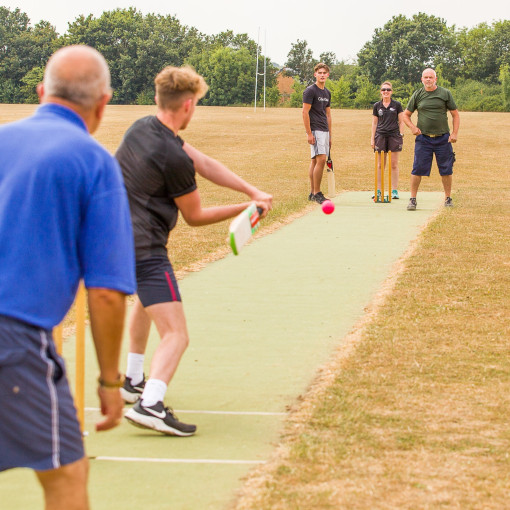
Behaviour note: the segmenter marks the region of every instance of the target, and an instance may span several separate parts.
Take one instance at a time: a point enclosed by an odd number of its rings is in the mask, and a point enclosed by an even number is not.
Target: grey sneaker
[[[417,206],[417,203],[416,198],[410,198],[409,202],[407,206],[407,210],[410,211],[416,210]]]
[[[320,190],[319,192],[314,195],[314,199],[317,203],[322,204],[323,202],[327,200],[327,199]]]
[[[196,426],[184,423],[179,421],[171,408],[165,406],[161,401],[152,406],[144,406],[143,401],[139,400],[124,416],[131,424],[141,428],[152,429],[167,435],[184,437],[193,435],[196,431]]]
[[[132,383],[132,379],[128,377],[125,378],[123,387],[119,389],[122,397],[126,403],[130,403],[132,404],[138,401],[142,394],[145,386],[145,375],[141,382],[134,385]]]
[[[447,197],[444,204],[445,207],[453,207],[453,202],[451,198],[452,197]]]

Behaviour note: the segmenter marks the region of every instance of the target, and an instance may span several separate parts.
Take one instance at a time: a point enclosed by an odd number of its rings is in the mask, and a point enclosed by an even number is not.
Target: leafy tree
[[[38,84],[42,82],[44,73],[44,67],[35,67],[28,71],[27,73],[22,79],[21,93],[25,102],[30,104],[34,104],[38,103],[38,97],[36,89]]]
[[[253,40],[249,38],[248,34],[245,33],[241,34],[235,34],[231,29],[212,36],[206,36],[205,41],[206,44],[216,47],[228,47],[232,49],[237,50],[244,48],[248,49],[248,50],[255,58],[257,54],[257,43]],[[261,52],[259,47],[259,49],[259,55]]]
[[[303,93],[308,84],[304,83],[301,83],[297,77],[292,86],[293,91],[290,98],[290,107],[302,107],[303,101]]]
[[[459,71],[460,76],[467,79],[478,80],[482,80],[488,77],[491,73],[490,68],[491,64],[489,61],[489,50],[493,33],[487,23],[482,23],[471,29],[463,28],[457,35],[458,47],[462,56]]]
[[[213,47],[199,53],[195,52],[187,61],[204,77],[210,88],[207,94],[201,102],[205,105],[221,106],[239,104],[250,104],[253,98],[255,79],[255,61],[246,47],[237,50],[227,47]]]
[[[196,30],[185,27],[174,17],[150,14],[145,16],[134,8],[103,12],[99,18],[79,16],[70,26],[66,38],[66,44],[88,44],[103,54],[109,65],[112,78],[112,86],[114,90],[113,103],[135,103],[151,88],[155,75],[167,65],[181,66],[190,51],[203,44],[201,36]]]
[[[446,88],[450,88],[452,84],[451,83],[451,82],[444,77],[443,64],[439,64],[435,69],[437,78],[437,85]]]
[[[500,80],[502,87],[503,103],[506,110],[510,110],[510,64],[505,64],[501,66],[500,73]]]
[[[288,54],[285,66],[293,70],[294,74],[299,78],[300,82],[308,85],[314,82],[314,67],[317,62],[313,57],[312,50],[308,48],[308,45],[306,41],[297,40],[297,42],[291,45],[291,49]]]
[[[457,36],[459,52],[461,56],[458,74],[464,78],[474,80],[486,80],[493,83],[497,83],[501,66],[505,64],[510,64],[510,20],[494,22],[491,26],[486,23],[481,23],[470,29],[465,28],[460,31]]]
[[[341,78],[335,81],[329,79],[326,83],[326,87],[331,91],[331,103],[332,107],[342,108],[353,107],[353,101],[351,97],[352,93],[351,88],[351,81],[347,76],[342,76]]]
[[[357,83],[358,87],[355,95],[354,103],[357,108],[368,108],[372,106],[375,102],[379,100],[379,94],[378,87],[369,82],[368,78],[365,76],[358,76]]]
[[[510,65],[510,20],[504,20],[493,23],[493,29],[494,33],[492,39],[491,50],[488,58],[495,62],[496,68],[493,76],[498,76],[501,66]]]
[[[275,85],[266,89],[266,102],[269,106],[274,107],[278,106],[279,103],[281,98],[280,92],[277,85]]]
[[[502,99],[501,86],[498,84],[493,84],[486,81],[478,81],[459,78],[452,90],[458,109],[466,111],[504,111],[503,98]]]
[[[372,40],[366,43],[358,54],[358,63],[372,83],[380,83],[388,78],[397,78],[405,82],[415,83],[419,82],[423,69],[427,67],[433,67],[443,62],[447,69],[456,63],[455,31],[447,27],[443,19],[422,13],[418,13],[410,19],[402,15],[395,16],[381,29],[376,29]]]
[[[336,56],[337,55],[333,52],[327,51],[329,52],[324,52],[320,54],[319,59],[320,62],[324,63],[330,67],[330,71],[338,62]]]
[[[343,61],[339,61],[341,62],[337,62],[330,66],[330,80],[337,80],[344,76],[350,79],[360,73],[360,68],[355,64],[349,64]]]
[[[47,21],[41,21],[32,28],[28,16],[17,9],[12,11],[4,7],[0,7],[0,102],[9,103],[14,103],[27,100],[21,87],[23,78],[32,68],[44,66],[49,57],[60,45],[58,35],[53,27]]]

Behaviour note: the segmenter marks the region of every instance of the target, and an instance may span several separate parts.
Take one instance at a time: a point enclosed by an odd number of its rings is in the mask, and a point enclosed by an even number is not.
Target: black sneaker
[[[314,199],[317,203],[322,204],[323,202],[327,200],[327,199],[320,190],[319,192],[314,195]]]
[[[445,207],[453,207],[453,202],[451,198],[452,197],[447,197],[444,204]]]
[[[142,394],[145,386],[145,375],[141,382],[134,385],[131,384],[132,379],[126,376],[123,386],[120,390],[122,397],[126,403],[130,403],[132,404],[138,401]]]
[[[309,202],[310,201],[314,201],[314,194],[312,193],[310,193],[308,197]]]
[[[407,206],[407,210],[409,211],[416,210],[417,204],[416,198],[410,198],[409,202]]]
[[[125,415],[126,419],[135,426],[148,429],[152,429],[167,435],[184,437],[194,435],[197,426],[180,422],[169,407],[165,407],[161,400],[154,405],[149,407],[145,407],[140,399]]]

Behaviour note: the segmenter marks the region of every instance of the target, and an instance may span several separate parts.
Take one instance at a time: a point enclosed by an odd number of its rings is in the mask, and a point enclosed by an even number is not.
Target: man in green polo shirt
[[[445,207],[453,207],[451,196],[453,165],[455,158],[452,146],[457,140],[460,118],[455,102],[450,91],[437,85],[437,76],[433,69],[429,68],[423,71],[421,80],[424,86],[413,94],[404,113],[403,119],[405,123],[416,137],[413,169],[411,175],[411,197],[406,210],[416,210],[417,203],[416,198],[422,176],[430,176],[433,157],[435,155],[445,194]],[[418,117],[417,126],[412,123],[411,119],[412,113],[418,109]],[[451,134],[448,123],[447,111],[451,113],[453,128]]]

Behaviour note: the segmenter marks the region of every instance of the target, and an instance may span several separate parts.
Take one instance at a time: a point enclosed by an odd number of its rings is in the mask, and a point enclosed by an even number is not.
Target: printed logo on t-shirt
[[[319,100],[317,101],[326,102],[328,101],[328,98],[320,97],[316,98]]]

